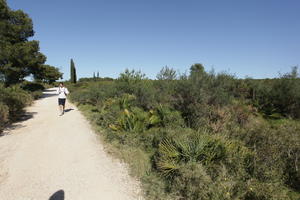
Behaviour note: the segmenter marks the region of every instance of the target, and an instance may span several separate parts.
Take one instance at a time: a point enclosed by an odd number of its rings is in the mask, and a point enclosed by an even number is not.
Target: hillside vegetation
[[[195,64],[190,69],[190,73],[178,75],[172,68],[164,67],[157,76],[157,80],[151,80],[139,71],[131,71],[127,70],[115,80],[98,78],[82,79],[75,85],[69,85],[71,92],[71,100],[79,105],[106,140],[114,147],[116,154],[127,162],[131,168],[132,173],[142,181],[145,194],[148,199],[213,199],[217,200],[228,199],[262,200],[267,199],[300,199],[300,124],[298,120],[300,116],[300,81],[297,68],[293,68],[290,73],[282,75],[276,79],[255,80],[251,79],[239,79],[225,73],[206,72],[201,64]]]

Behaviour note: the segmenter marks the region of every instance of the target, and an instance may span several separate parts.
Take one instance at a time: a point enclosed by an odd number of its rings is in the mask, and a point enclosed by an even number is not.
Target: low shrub
[[[1,101],[0,103],[0,133],[2,132],[6,124],[8,123],[9,119],[9,110],[8,106],[4,104]]]
[[[45,89],[44,85],[40,83],[32,82],[25,81],[25,83],[24,81],[21,85],[21,88],[24,90],[32,92],[37,91],[43,91]]]
[[[41,98],[43,95],[43,91],[45,88],[45,84],[42,83],[32,82],[25,81],[20,85],[21,89],[22,89],[29,92],[35,100]]]
[[[6,88],[2,85],[0,83],[0,132],[2,131],[5,126],[5,125],[18,119],[23,114],[24,110],[25,107],[29,105],[32,101],[33,100],[31,95],[27,92],[23,90],[18,86],[14,86]]]
[[[237,79],[225,73],[216,74],[212,71],[207,73],[201,64],[192,65],[189,75],[184,74],[177,76],[173,69],[165,68],[159,76],[159,80],[149,80],[140,72],[126,70],[117,80],[96,80],[70,85],[71,99],[80,105],[81,109],[88,110],[90,118],[102,130],[105,140],[117,148],[118,155],[130,165],[133,172],[142,182],[147,199],[211,199],[215,200],[224,199],[262,200],[267,199],[287,199],[294,200],[299,199],[300,195],[299,155],[300,131],[299,121],[290,120],[297,117],[297,84],[298,78],[285,76],[277,80],[267,80]],[[289,80],[282,85],[288,85],[288,97],[285,97],[282,87],[277,91],[274,85],[279,84],[281,79]],[[292,99],[293,106],[284,107],[290,102],[288,98]]]
[[[33,99],[36,100],[42,97],[43,95],[43,91],[39,90],[37,91],[35,91],[30,93]]]
[[[23,109],[27,106],[32,102],[32,98],[30,94],[19,87],[17,86],[6,88],[0,86],[0,102],[1,102],[6,105],[9,109],[9,120],[12,121],[16,120],[23,112]]]
[[[297,67],[293,67],[290,73],[283,74],[278,78],[274,79],[256,80],[247,80],[246,82],[248,86],[248,98],[252,100],[253,105],[258,108],[260,112],[264,113],[266,116],[279,115],[286,117],[296,118],[300,118],[300,78]]]

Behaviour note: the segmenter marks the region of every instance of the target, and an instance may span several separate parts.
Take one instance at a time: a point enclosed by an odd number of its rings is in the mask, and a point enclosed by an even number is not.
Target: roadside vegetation
[[[218,200],[227,199],[263,200],[268,199],[300,199],[300,193],[300,125],[299,121],[300,101],[300,81],[297,67],[292,68],[291,72],[274,79],[257,80],[253,79],[238,79],[226,73],[207,72],[201,64],[191,66],[189,74],[178,74],[172,68],[164,67],[157,76],[157,80],[149,80],[141,71],[127,70],[120,74],[119,78],[115,80],[101,78],[97,77],[80,79],[78,83],[68,86],[71,90],[71,100],[79,106],[93,123],[106,142],[113,146],[114,152],[129,165],[133,174],[141,180],[145,194],[148,199],[214,199]]]
[[[116,79],[100,78],[98,73],[92,78],[77,79],[75,65],[72,59],[71,64],[71,81],[68,86],[71,92],[70,97],[88,117],[105,140],[113,147],[113,151],[129,165],[132,173],[141,181],[146,198],[150,199],[229,200],[233,199],[256,200],[300,200],[300,79],[297,67],[292,68],[291,72],[281,75],[277,78],[257,80],[249,78],[239,79],[226,73],[207,72],[201,64],[193,64],[188,74],[178,74],[172,68],[164,67],[158,74],[156,80],[150,80],[141,71],[127,70]],[[19,119],[24,112],[25,107],[41,96],[43,89],[63,77],[58,68],[44,64],[47,58],[39,51],[39,41],[29,40],[34,34],[32,21],[28,15],[20,10],[10,10],[5,0],[0,0],[0,132],[9,124]]]
[[[42,91],[49,86],[62,77],[62,73],[56,67],[45,65],[46,57],[39,51],[39,41],[28,39],[34,35],[33,24],[31,19],[27,14],[20,10],[11,10],[8,6],[5,0],[0,0],[0,135],[5,126],[19,119],[23,113],[26,106],[32,103],[33,99],[37,99],[42,96]]]

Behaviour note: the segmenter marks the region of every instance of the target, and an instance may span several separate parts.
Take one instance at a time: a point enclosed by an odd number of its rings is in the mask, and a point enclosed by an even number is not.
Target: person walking
[[[64,114],[65,108],[65,104],[66,98],[69,93],[68,89],[66,87],[65,88],[63,83],[60,83],[58,88],[57,90],[58,98],[58,102],[60,114],[59,116],[62,116]]]

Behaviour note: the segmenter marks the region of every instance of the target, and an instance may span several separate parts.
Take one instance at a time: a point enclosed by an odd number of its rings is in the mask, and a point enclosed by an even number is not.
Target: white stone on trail
[[[55,94],[55,88],[45,91],[45,98],[35,101],[34,105],[27,109],[28,119],[13,125],[11,129],[6,131],[6,135],[0,137],[0,199],[3,200],[116,200],[129,200],[142,199],[140,194],[139,183],[128,175],[128,171],[125,165],[118,160],[110,157],[105,151],[97,136],[92,130],[89,124],[75,106],[67,102],[65,108],[70,110],[62,116],[59,116],[57,97]]]

